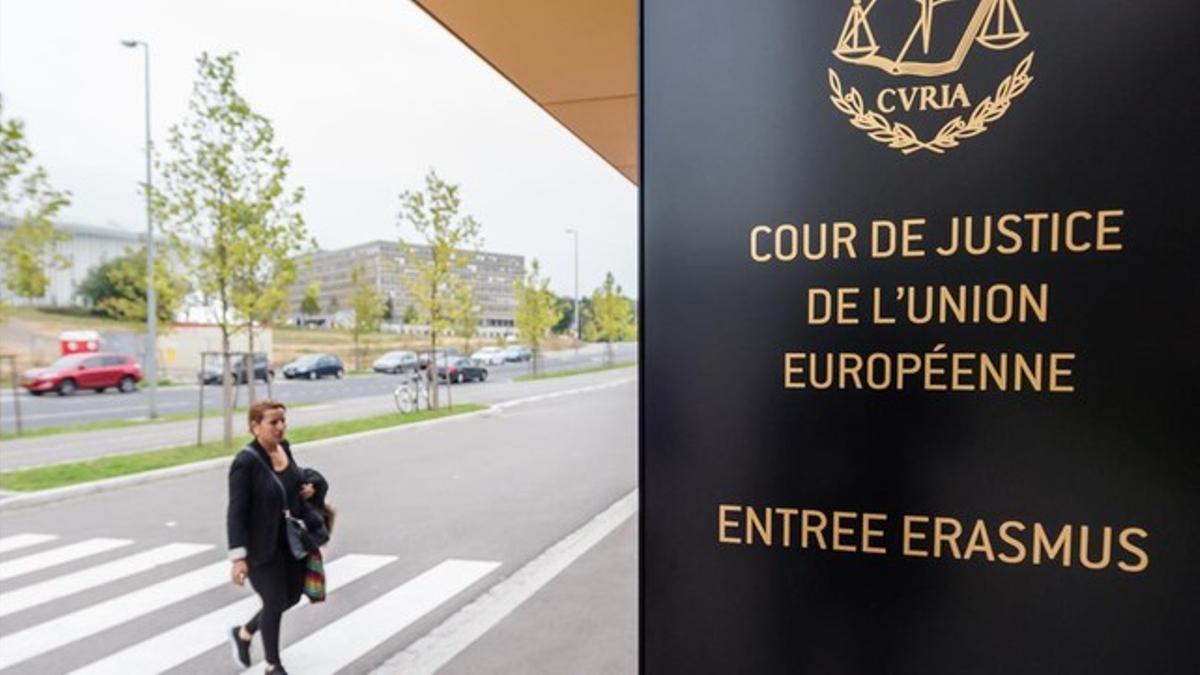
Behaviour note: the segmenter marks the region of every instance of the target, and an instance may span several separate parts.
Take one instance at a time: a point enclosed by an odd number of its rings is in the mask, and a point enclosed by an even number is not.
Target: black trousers
[[[249,577],[252,587],[262,600],[263,606],[245,626],[246,630],[252,634],[261,631],[266,660],[269,664],[280,665],[279,646],[281,618],[284,611],[298,602],[302,594],[305,571],[305,560],[293,560],[290,555],[280,552],[272,562],[250,566]]]

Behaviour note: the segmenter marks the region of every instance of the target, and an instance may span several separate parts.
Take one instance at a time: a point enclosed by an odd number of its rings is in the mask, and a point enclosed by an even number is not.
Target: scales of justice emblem
[[[856,87],[843,87],[841,76],[832,68],[827,69],[832,102],[853,126],[867,133],[870,138],[908,155],[924,150],[938,155],[958,146],[963,140],[982,134],[1008,111],[1013,100],[1022,94],[1033,80],[1030,71],[1034,55],[1031,50],[992,91],[975,104],[963,83],[931,83],[930,79],[959,72],[974,46],[999,52],[1015,49],[1029,37],[1014,0],[972,0],[977,3],[951,53],[938,58],[930,55],[938,7],[965,0],[916,0],[916,18],[902,45],[894,52],[881,48],[870,22],[872,11],[881,0],[853,0],[833,53],[837,59],[852,65],[877,69],[893,77],[921,78],[879,90],[872,107]],[[898,112],[921,113],[957,111],[933,136],[925,140],[907,124],[890,119],[887,115]]]

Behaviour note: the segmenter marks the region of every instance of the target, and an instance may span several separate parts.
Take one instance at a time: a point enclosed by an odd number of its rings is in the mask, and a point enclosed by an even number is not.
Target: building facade
[[[58,251],[68,259],[69,265],[62,269],[48,270],[50,281],[47,293],[43,297],[29,300],[17,297],[0,284],[0,299],[13,304],[27,304],[37,306],[74,306],[80,304],[77,292],[79,286],[94,267],[106,261],[123,255],[127,248],[136,249],[144,246],[145,236],[124,229],[68,223],[56,223],[54,228],[69,235],[70,239],[58,245]],[[15,226],[12,222],[0,218],[0,239],[6,238]],[[7,271],[0,261],[0,274],[6,275]]]
[[[292,313],[299,318],[301,301],[310,283],[316,280],[320,289],[320,320],[336,322],[350,316],[352,289],[351,275],[354,266],[360,266],[366,279],[372,282],[381,297],[392,300],[393,319],[388,323],[405,332],[426,332],[428,327],[422,324],[403,325],[402,318],[410,306],[417,307],[407,290],[406,279],[415,279],[417,272],[410,258],[430,259],[430,248],[422,245],[407,245],[393,241],[377,240],[333,251],[319,251],[302,259],[296,283],[292,287],[289,299]],[[484,251],[472,252],[470,263],[463,269],[466,280],[473,285],[480,312],[479,335],[487,337],[515,334],[515,315],[517,303],[513,284],[524,275],[524,256]]]

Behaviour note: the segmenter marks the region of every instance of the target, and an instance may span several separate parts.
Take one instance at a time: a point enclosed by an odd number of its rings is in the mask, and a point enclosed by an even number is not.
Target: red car
[[[129,356],[104,353],[82,353],[63,356],[47,367],[26,371],[22,377],[22,386],[35,396],[55,390],[60,396],[70,396],[80,389],[93,389],[99,393],[108,388],[115,388],[123,393],[133,392],[142,378],[142,371],[137,361]]]

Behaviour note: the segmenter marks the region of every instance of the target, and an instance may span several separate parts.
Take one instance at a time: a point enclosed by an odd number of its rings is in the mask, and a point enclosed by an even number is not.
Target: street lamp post
[[[148,392],[149,418],[157,418],[156,396],[157,392],[156,323],[155,258],[155,249],[151,203],[151,188],[152,182],[151,160],[150,73],[150,52],[148,43],[141,40],[125,40],[121,42],[125,47],[134,48],[140,46],[144,48],[145,98],[145,187],[146,211],[147,307],[147,324],[146,375],[149,382]]]
[[[573,319],[575,344],[577,351],[580,339],[579,306],[579,234],[578,230],[572,228],[568,228],[564,231],[573,236],[574,244],[574,315]]]

